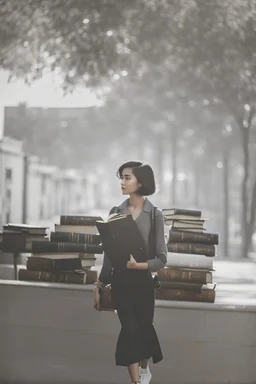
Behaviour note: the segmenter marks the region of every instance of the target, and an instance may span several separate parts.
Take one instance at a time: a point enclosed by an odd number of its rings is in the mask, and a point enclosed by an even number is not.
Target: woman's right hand
[[[94,308],[99,311],[101,310],[100,307],[100,288],[97,284],[96,287],[94,289]]]

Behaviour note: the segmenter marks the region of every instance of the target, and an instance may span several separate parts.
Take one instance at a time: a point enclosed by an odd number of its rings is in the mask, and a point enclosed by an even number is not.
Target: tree
[[[256,193],[256,178],[255,169],[251,160],[251,139],[255,130],[254,117],[255,111],[256,69],[254,48],[256,33],[254,26],[256,21],[256,0],[148,0],[119,1],[101,0],[91,2],[75,0],[41,0],[36,2],[23,0],[8,2],[0,0],[0,31],[5,37],[0,48],[0,65],[5,68],[10,68],[15,74],[26,75],[28,80],[40,77],[46,67],[64,75],[64,88],[69,89],[78,83],[89,84],[99,84],[107,78],[119,79],[128,75],[130,83],[137,87],[138,80],[143,79],[148,82],[145,95],[141,98],[136,114],[138,121],[145,121],[145,110],[151,118],[163,119],[177,101],[179,110],[183,99],[193,100],[193,95],[213,105],[223,105],[226,109],[225,115],[231,115],[233,119],[232,123],[241,133],[241,147],[244,159],[244,176],[242,184],[242,209],[243,257],[247,256],[255,221]],[[150,98],[148,92],[152,84],[154,108],[149,108]]]
[[[116,71],[120,72],[123,67],[122,63],[130,51],[129,46],[131,41],[122,28],[125,15],[134,4],[135,0],[126,1],[102,0],[89,1],[85,0],[14,0],[10,1],[0,0],[0,33],[1,37],[0,48],[0,67],[11,71],[13,75],[26,77],[27,83],[39,78],[47,70],[54,71],[63,77],[63,89],[70,90],[78,83],[83,85],[94,84],[99,84],[104,77],[112,77]]]
[[[193,6],[187,14],[179,34],[179,46],[184,49],[179,56],[189,62],[189,75],[195,80],[199,80],[199,84],[203,91],[209,93],[221,100],[233,117],[241,133],[241,142],[244,158],[244,178],[242,184],[242,220],[243,242],[243,256],[246,257],[250,246],[254,227],[256,204],[256,174],[254,169],[252,174],[254,181],[250,184],[250,154],[249,150],[250,134],[253,127],[253,118],[255,114],[256,70],[254,55],[254,44],[256,33],[253,26],[256,20],[256,0],[249,0],[244,2],[238,1],[219,1],[215,2],[208,0],[203,3],[193,0]]]
[[[254,227],[256,203],[256,178],[255,169],[250,175],[250,154],[249,147],[251,131],[254,129],[253,120],[255,113],[256,67],[254,54],[256,33],[254,26],[256,21],[256,0],[250,0],[216,0],[192,0],[172,1],[162,0],[157,2],[144,2],[145,11],[138,27],[133,23],[132,30],[137,42],[136,53],[138,60],[142,65],[149,62],[161,68],[166,83],[175,76],[176,80],[183,86],[190,87],[194,93],[211,102],[221,102],[226,108],[227,114],[231,114],[241,134],[241,146],[244,158],[244,178],[242,184],[242,210],[243,256],[246,257],[248,252]],[[149,23],[153,18],[158,21],[154,23]]]

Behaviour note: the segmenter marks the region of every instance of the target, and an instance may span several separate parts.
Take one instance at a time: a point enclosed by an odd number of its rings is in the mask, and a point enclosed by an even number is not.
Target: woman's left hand
[[[127,263],[127,269],[136,269],[137,265],[137,263],[133,256],[131,255],[130,254],[130,259]]]

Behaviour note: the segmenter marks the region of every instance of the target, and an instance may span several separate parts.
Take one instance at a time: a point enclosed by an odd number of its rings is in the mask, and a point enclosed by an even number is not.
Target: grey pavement
[[[109,313],[98,313],[92,309],[92,293],[86,289],[57,289],[53,286],[46,286],[39,289],[31,285],[14,285],[2,284],[0,299],[1,308],[0,325],[3,332],[0,335],[0,378],[18,383],[18,379],[28,384],[32,383],[95,384],[125,384],[130,382],[125,368],[115,366],[114,358],[115,346],[120,327],[117,315]],[[228,384],[251,384],[256,376],[255,365],[256,352],[255,319],[255,308],[251,310],[228,307],[221,309],[213,305],[202,305],[196,306],[177,303],[176,305],[156,306],[154,323],[163,349],[164,359],[161,363],[152,366],[153,377],[152,384]]]

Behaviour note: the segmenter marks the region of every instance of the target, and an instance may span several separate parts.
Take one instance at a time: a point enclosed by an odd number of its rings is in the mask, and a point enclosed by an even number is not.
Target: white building
[[[27,173],[27,196],[26,207],[27,215],[26,219],[27,223],[35,224],[41,220],[45,220],[49,219],[53,217],[55,213],[55,175],[57,171],[57,167],[40,163],[40,159],[35,156],[28,156]]]
[[[88,184],[87,180],[83,174],[79,170],[73,169],[68,169],[66,170],[59,170],[55,175],[55,212],[58,214],[81,214],[85,212],[90,206],[90,202],[88,196]]]
[[[24,156],[22,144],[22,141],[3,136],[0,140],[0,224],[1,226],[9,222],[17,223],[22,222],[23,218],[24,181]]]

